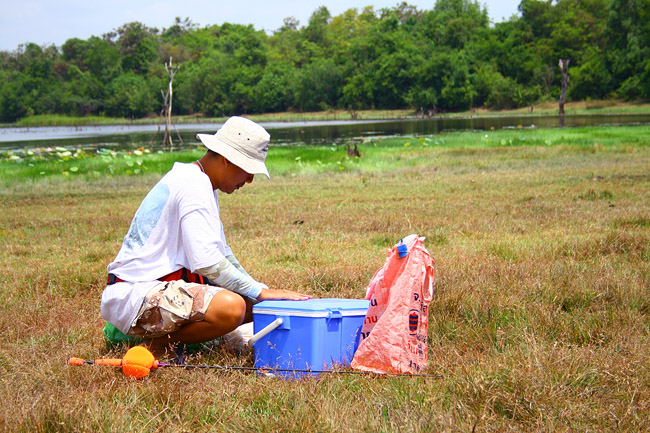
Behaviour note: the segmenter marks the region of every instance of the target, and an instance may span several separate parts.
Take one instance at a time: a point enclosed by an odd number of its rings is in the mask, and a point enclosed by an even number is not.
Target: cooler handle
[[[327,321],[335,319],[342,319],[343,315],[341,311],[340,310],[336,310],[328,309],[328,312]]]
[[[248,347],[253,348],[255,342],[256,342],[283,324],[284,320],[281,318],[276,318],[275,320],[258,332],[251,337],[248,342]]]

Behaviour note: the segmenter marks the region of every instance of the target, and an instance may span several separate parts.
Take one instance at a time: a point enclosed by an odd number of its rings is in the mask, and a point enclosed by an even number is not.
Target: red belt
[[[182,268],[175,271],[157,279],[159,281],[173,281],[182,280],[186,282],[196,283],[201,284],[207,284],[208,280],[203,276],[199,274],[191,272],[185,268]],[[118,282],[123,282],[125,281],[111,273],[109,273],[107,283],[109,286]]]

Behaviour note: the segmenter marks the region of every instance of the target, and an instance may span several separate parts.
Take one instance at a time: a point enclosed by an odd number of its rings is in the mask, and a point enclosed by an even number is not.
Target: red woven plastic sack
[[[354,369],[379,373],[416,373],[427,366],[427,345],[428,307],[433,294],[434,270],[434,261],[422,243],[424,239],[414,234],[403,239],[389,251],[385,264],[374,276],[369,285],[366,296],[371,302],[361,332],[361,341],[351,363]]]

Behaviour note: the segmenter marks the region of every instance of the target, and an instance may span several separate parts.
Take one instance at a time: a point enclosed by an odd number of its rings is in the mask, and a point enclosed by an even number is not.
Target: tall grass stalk
[[[0,385],[4,391],[4,404],[0,406],[0,429],[18,431],[616,431],[648,431],[650,425],[650,152],[644,128],[586,130],[518,131],[454,134],[430,137],[431,143],[419,143],[419,138],[362,145],[360,161],[343,160],[341,149],[270,149],[271,180],[256,181],[237,193],[220,197],[222,214],[229,242],[249,272],[268,285],[307,292],[315,296],[361,298],[373,274],[384,263],[387,248],[407,234],[419,233],[436,261],[435,294],[429,310],[429,373],[439,373],[443,378],[383,378],[364,376],[325,376],[317,380],[285,381],[250,374],[173,369],[154,371],[145,381],[134,381],[109,368],[65,366],[67,357],[121,356],[123,351],[108,351],[102,339],[99,300],[105,281],[105,267],[115,256],[135,210],[164,167],[141,175],[51,176],[32,181],[26,175],[2,186],[0,205],[0,327]],[[238,355],[225,346],[189,358],[192,362],[251,366],[252,354]],[[330,168],[316,171],[317,159]]]

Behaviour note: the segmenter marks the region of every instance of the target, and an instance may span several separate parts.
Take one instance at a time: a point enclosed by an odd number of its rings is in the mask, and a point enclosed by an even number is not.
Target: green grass
[[[150,117],[138,119],[117,118],[102,116],[72,116],[53,114],[49,115],[36,115],[23,118],[12,124],[5,124],[1,126],[33,127],[44,126],[81,126],[102,124],[107,125],[132,124],[156,124],[160,122],[160,117]],[[351,120],[351,113],[343,110],[331,110],[322,112],[304,113],[297,113],[291,112],[247,115],[245,116],[259,122],[280,121],[310,121],[333,120]],[[358,118],[369,119],[391,119],[412,117],[416,114],[411,110],[369,110],[356,113]],[[176,116],[172,119],[174,124],[193,123],[209,123],[224,122],[228,117],[206,117],[198,115],[192,116]]]
[[[122,154],[110,160],[115,172],[102,171],[102,157],[60,162],[37,162],[58,168],[79,163],[77,174],[30,175],[28,162],[2,161],[0,196],[0,325],[3,331],[0,349],[0,384],[5,402],[0,408],[0,427],[14,431],[559,431],[647,431],[650,427],[650,191],[648,127],[564,129],[560,130],[514,130],[440,135],[425,143],[409,138],[363,143],[360,160],[347,160],[341,148],[272,148],[268,155],[272,180],[258,179],[235,194],[221,196],[221,210],[229,242],[251,274],[270,286],[299,290],[318,296],[361,298],[371,277],[384,262],[387,248],[408,233],[420,233],[436,262],[435,296],[429,307],[429,372],[442,378],[382,378],[362,376],[326,376],[317,380],[285,381],[236,372],[157,370],[144,381],[132,381],[111,368],[65,366],[67,357],[120,357],[124,351],[108,352],[102,339],[99,300],[104,286],[106,265],[114,258],[138,204],[175,157],[191,161],[195,153],[142,155],[149,170],[127,175]],[[254,358],[223,347],[189,358],[196,363],[251,366]],[[85,172],[86,163],[101,173],[97,178]]]
[[[113,118],[101,116],[87,116],[79,117],[53,114],[51,115],[35,115],[23,118],[15,122],[15,126],[22,127],[55,126],[80,126],[102,124],[123,124],[130,123],[130,120],[122,118]]]
[[[564,129],[530,129],[498,130],[483,132],[463,132],[443,133],[428,137],[413,137],[368,139],[358,146],[363,158],[348,157],[344,146],[273,147],[267,160],[272,175],[287,176],[348,172],[370,174],[384,171],[432,164],[429,159],[422,159],[422,155],[431,153],[433,148],[459,156],[476,156],[487,149],[496,154],[502,153],[505,163],[510,165],[527,164],[532,160],[546,157],[540,149],[549,148],[556,152],[598,153],[601,148],[618,153],[630,152],[649,146],[650,125],[623,127],[591,127]],[[170,153],[152,152],[146,149],[123,151],[100,149],[93,152],[74,148],[36,149],[0,153],[0,185],[7,187],[17,182],[37,182],[41,178],[64,177],[88,180],[114,176],[129,175],[164,174],[175,161],[189,162],[198,158],[203,154],[203,147],[197,142],[196,149]],[[523,147],[529,149],[522,157],[512,158],[505,149],[509,147]],[[480,158],[471,158],[476,169],[481,169],[483,162]]]
[[[307,121],[360,119],[367,120],[415,118],[419,116],[415,110],[408,109],[394,110],[361,110],[353,112],[339,109],[316,112],[287,112],[244,115],[255,121],[260,122],[283,121]],[[116,118],[103,116],[86,116],[80,117],[52,114],[54,115],[36,115],[23,118],[12,124],[4,124],[0,126],[36,127],[41,126],[79,126],[105,124],[155,124],[160,122],[159,117],[152,117],[137,119]],[[650,112],[650,104],[642,101],[634,102],[627,102],[616,100],[595,100],[591,101],[576,101],[567,103],[565,109],[567,114],[638,114]],[[465,112],[447,113],[436,116],[453,117],[505,116],[520,115],[558,115],[558,105],[556,101],[535,103],[532,113],[529,106],[517,109],[495,111],[484,109],[474,109]],[[175,124],[205,122],[213,123],[226,121],[227,117],[218,117],[214,118],[197,115],[187,116],[177,116],[172,119]]]

